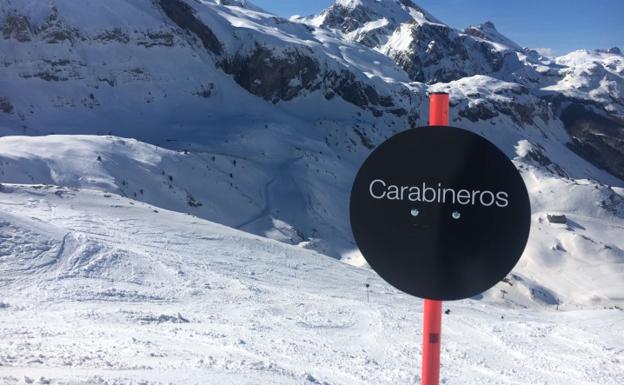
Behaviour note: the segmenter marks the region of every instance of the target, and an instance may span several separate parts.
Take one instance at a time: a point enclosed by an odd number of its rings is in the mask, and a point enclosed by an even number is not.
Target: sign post
[[[489,289],[502,280],[519,261],[528,240],[531,220],[531,208],[527,189],[517,168],[505,153],[482,136],[467,130],[448,126],[448,94],[431,94],[430,109],[430,127],[420,127],[407,130],[394,135],[374,149],[358,171],[352,187],[350,203],[350,221],[355,241],[370,267],[392,286],[408,294],[424,299],[422,385],[439,385],[442,302],[473,297]]]
[[[440,360],[442,305],[442,301],[428,299],[424,299],[423,324],[422,370],[421,371],[422,385],[439,385]],[[444,126],[448,125],[449,117],[449,95],[445,93],[433,93],[430,95],[429,122],[430,126]]]

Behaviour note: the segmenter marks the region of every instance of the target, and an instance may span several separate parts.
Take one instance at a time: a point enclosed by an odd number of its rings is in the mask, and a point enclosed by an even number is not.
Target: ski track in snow
[[[113,194],[51,186],[4,185],[0,198],[0,383],[7,384],[363,384],[419,383],[422,301],[396,292],[368,269],[356,268],[307,250],[264,239],[187,215],[161,209]],[[562,311],[515,307],[473,300],[444,303],[451,313],[443,318],[442,384],[620,384],[624,374],[624,311],[613,309]],[[367,302],[365,283],[370,283],[370,302]]]

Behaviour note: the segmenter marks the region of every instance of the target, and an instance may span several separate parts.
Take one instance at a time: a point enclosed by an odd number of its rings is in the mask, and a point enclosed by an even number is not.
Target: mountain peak
[[[266,12],[266,11],[252,3],[251,1],[247,0],[216,0],[216,3],[220,5],[229,6],[235,6],[248,9],[250,10],[262,12]]]
[[[386,43],[389,36],[403,24],[416,24],[421,25],[429,23],[442,24],[436,18],[410,0],[335,0],[333,4],[316,16],[309,18],[308,23],[320,27],[338,30],[346,34],[348,39],[356,41],[369,47],[380,47]]]
[[[422,8],[418,6],[410,0],[335,0],[335,2],[327,9],[321,13],[321,16],[335,16],[328,19],[334,20],[338,15],[357,19],[360,23],[364,23],[384,19],[394,25],[407,22],[418,21],[426,21],[438,23],[440,22]]]
[[[616,46],[615,46],[608,49],[598,49],[595,51],[599,52],[612,54],[619,55],[623,55],[623,54],[620,48]]]
[[[463,33],[497,44],[499,44],[515,50],[522,50],[522,47],[501,33],[497,30],[495,24],[491,21],[487,21],[477,25],[472,25],[464,29]]]
[[[398,3],[408,7],[415,7],[416,5],[410,0],[386,0],[382,1],[378,0],[335,0],[334,4],[350,8],[354,8],[360,6],[370,7],[376,5],[376,3]]]
[[[496,30],[495,24],[491,21],[486,21],[479,26],[483,26],[481,27],[494,30]]]

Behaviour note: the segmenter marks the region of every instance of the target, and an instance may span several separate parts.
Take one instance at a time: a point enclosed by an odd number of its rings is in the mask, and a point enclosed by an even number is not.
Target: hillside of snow
[[[92,165],[101,151],[101,164],[115,175],[121,194],[182,212],[191,211],[203,218],[343,258],[352,255],[354,244],[345,218],[352,177],[368,153],[386,138],[406,128],[427,125],[426,91],[444,90],[451,93],[452,124],[470,129],[491,140],[513,159],[518,144],[525,139],[540,153],[538,166],[564,178],[587,179],[612,186],[623,187],[624,164],[617,125],[593,104],[580,121],[568,111],[584,97],[549,89],[573,61],[550,63],[538,58],[520,60],[511,77],[490,71],[441,83],[429,84],[414,82],[395,56],[347,37],[350,32],[328,24],[311,25],[309,20],[285,21],[245,2],[227,1],[186,2],[182,0],[128,0],[72,2],[68,0],[4,2],[0,10],[3,27],[0,39],[3,65],[0,69],[0,135],[97,134],[130,138],[170,150],[146,167],[127,173],[115,169],[114,159],[133,150],[120,146],[70,151],[72,144],[62,145],[55,154],[37,153],[43,163],[56,162],[57,184],[69,183],[76,171],[64,159],[74,155]],[[392,21],[398,29],[387,30],[388,38],[407,26],[442,28],[448,36],[461,36],[451,44],[467,42],[519,57],[534,57],[511,44],[487,22],[466,32],[456,32],[411,2],[340,1],[323,13],[325,20],[339,10],[356,24],[379,17]],[[36,178],[14,171],[3,182],[46,183],[52,178],[29,169],[38,165],[10,165],[37,174]],[[82,178],[81,183],[108,189],[110,177],[97,174]],[[600,57],[608,68],[618,53],[602,53]],[[605,100],[620,89],[618,83],[603,95]],[[439,60],[436,69],[452,70]],[[515,83],[518,74],[532,81]],[[155,199],[153,189],[167,190]],[[147,186],[140,181],[156,173]],[[584,71],[592,79],[600,73]],[[610,103],[617,112],[618,99]],[[448,48],[436,48],[442,56]],[[593,80],[585,92],[595,89]],[[416,48],[425,40],[412,41]],[[44,141],[46,148],[58,144]]]
[[[97,190],[41,185],[3,185],[0,191],[0,291],[0,381],[4,384],[261,384],[378,384],[419,383],[422,301],[396,292],[370,270],[356,268],[316,253],[251,235],[188,215],[167,210],[118,195]],[[483,301],[467,300],[444,303],[449,312],[443,320],[442,384],[521,384],[548,383],[617,385],[624,375],[624,342],[622,310],[608,309],[562,311],[494,305]]]
[[[300,190],[292,182],[284,182],[291,190],[281,190],[275,186],[284,167],[303,168],[303,164],[296,159],[288,165],[274,165],[273,174],[269,176],[262,171],[268,166],[244,159],[229,158],[219,154],[175,152],[129,139],[110,137],[73,135],[69,136],[18,137],[0,138],[0,182],[58,186],[101,191],[103,196],[114,194],[165,209],[188,214],[305,248],[343,250],[341,256],[352,265],[365,265],[364,259],[351,242],[346,204],[331,206],[336,201],[326,185],[308,185]],[[624,244],[621,233],[624,228],[624,191],[584,179],[572,179],[556,173],[562,170],[543,171],[544,149],[531,146],[530,141],[524,140],[516,148],[516,161],[523,174],[532,200],[533,220],[529,245],[520,263],[507,280],[484,295],[492,302],[509,302],[518,306],[558,306],[562,308],[624,306]],[[293,194],[301,194],[307,202],[308,211],[302,212],[292,206]],[[548,223],[547,215],[563,215],[567,217],[567,224]],[[329,221],[334,227],[309,229],[302,226],[316,221],[321,226]],[[309,231],[318,237],[311,242],[304,237]],[[280,219],[272,216],[272,212],[282,213]]]

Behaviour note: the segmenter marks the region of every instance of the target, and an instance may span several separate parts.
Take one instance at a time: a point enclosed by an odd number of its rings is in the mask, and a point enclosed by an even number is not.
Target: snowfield
[[[357,268],[307,250],[247,234],[185,214],[165,210],[118,195],[95,190],[39,185],[4,184],[0,193],[0,226],[2,238],[0,249],[0,383],[5,384],[379,384],[419,383],[422,302],[393,290],[368,269]],[[624,313],[618,309],[557,311],[553,308],[529,308],[471,300],[444,303],[451,312],[443,318],[442,384],[620,384],[624,374]]]
[[[350,186],[352,177],[345,165],[335,161],[330,168],[335,185],[303,177],[310,172],[305,162],[295,152],[289,160],[276,162],[251,155],[235,157],[206,151],[172,151],[132,139],[110,136],[55,135],[32,137],[0,137],[0,183],[52,185],[75,189],[100,191],[102,199],[111,194],[127,197],[137,204],[147,204],[163,209],[183,213],[307,249],[327,245],[330,257],[342,253],[344,261],[356,266],[366,266],[364,259],[350,239],[351,233],[346,202],[335,195],[344,193],[337,187]],[[621,235],[624,228],[624,198],[621,191],[589,179],[573,179],[556,173],[566,173],[553,165],[550,170],[543,167],[544,149],[522,139],[516,146],[515,162],[522,172],[532,201],[532,228],[527,248],[513,275],[484,295],[488,301],[528,307],[547,306],[570,310],[588,307],[624,306],[624,239]],[[302,233],[315,233],[301,225],[320,216],[331,219],[321,223],[319,241],[307,241]],[[562,214],[566,216],[565,224],[549,223],[547,215]],[[300,176],[294,179],[284,175],[284,169]],[[575,163],[571,159],[567,165],[571,170]],[[276,154],[287,159],[288,155]]]

